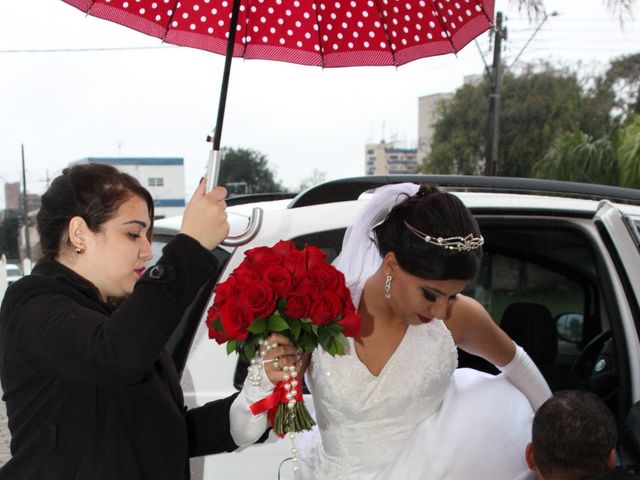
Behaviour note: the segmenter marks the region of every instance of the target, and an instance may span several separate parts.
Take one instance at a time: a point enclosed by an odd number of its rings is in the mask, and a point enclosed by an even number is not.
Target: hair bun
[[[424,183],[422,184],[421,184],[419,189],[415,196],[419,198],[426,197],[427,197],[433,194],[439,193],[441,192],[437,186],[430,184]]]

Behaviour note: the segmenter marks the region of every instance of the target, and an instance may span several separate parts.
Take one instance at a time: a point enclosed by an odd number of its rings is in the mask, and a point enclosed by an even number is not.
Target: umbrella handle
[[[263,212],[262,208],[254,207],[252,212],[247,229],[243,232],[237,235],[229,235],[222,243],[223,245],[233,247],[244,245],[251,241],[257,234],[262,226]],[[219,150],[211,150],[207,166],[206,183],[206,192],[209,192],[217,185],[218,181],[221,159],[221,155]]]

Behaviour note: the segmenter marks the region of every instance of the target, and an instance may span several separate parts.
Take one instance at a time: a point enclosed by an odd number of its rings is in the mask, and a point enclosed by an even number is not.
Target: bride
[[[362,321],[360,336],[350,339],[346,355],[333,357],[320,349],[315,349],[304,377],[313,396],[317,425],[312,431],[298,434],[299,479],[384,480],[414,478],[453,480],[467,478],[510,480],[531,478],[524,457],[534,411],[550,396],[550,389],[529,357],[495,324],[481,304],[460,293],[477,274],[481,261],[483,240],[474,217],[456,196],[428,186],[397,184],[379,188],[345,233],[342,252],[333,264],[343,272]],[[502,374],[495,377],[468,369],[457,369],[457,347],[486,359],[500,368]]]

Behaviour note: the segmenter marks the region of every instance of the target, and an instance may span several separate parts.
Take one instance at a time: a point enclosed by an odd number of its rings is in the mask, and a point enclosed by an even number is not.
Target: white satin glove
[[[532,360],[522,347],[516,344],[516,351],[512,360],[506,365],[502,367],[498,367],[504,374],[508,380],[522,392],[527,398],[535,412],[552,394],[550,388],[541,373]]]
[[[270,395],[274,390],[275,386],[261,368],[260,371],[261,381],[260,385],[254,386],[249,378],[258,374],[258,366],[253,365],[249,367],[250,371],[246,378],[242,389],[230,407],[230,433],[235,443],[240,447],[244,447],[254,444],[264,433],[268,427],[268,419],[266,411],[255,416],[250,409],[250,405]]]

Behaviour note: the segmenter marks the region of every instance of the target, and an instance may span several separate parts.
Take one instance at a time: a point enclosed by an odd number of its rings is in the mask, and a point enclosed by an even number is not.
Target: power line
[[[180,48],[172,45],[163,45],[161,46],[131,47],[104,47],[82,48],[67,48],[45,49],[24,49],[0,50],[0,54],[33,53],[65,53],[88,52],[117,51],[146,50],[173,49]]]

